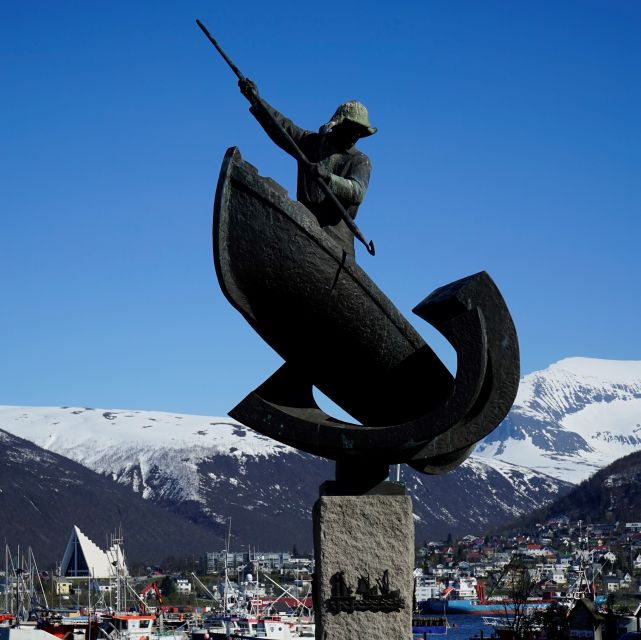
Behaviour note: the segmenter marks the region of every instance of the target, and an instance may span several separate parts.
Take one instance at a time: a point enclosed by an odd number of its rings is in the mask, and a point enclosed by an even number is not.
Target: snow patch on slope
[[[542,371],[533,372],[522,379],[514,406],[505,421],[477,447],[476,454],[494,460],[498,459],[529,467],[567,481],[578,483],[614,460],[641,448],[641,362],[604,360],[585,358],[568,358],[554,364]]]

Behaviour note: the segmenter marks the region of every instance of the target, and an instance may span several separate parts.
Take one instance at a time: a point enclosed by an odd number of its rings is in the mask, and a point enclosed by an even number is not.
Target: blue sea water
[[[490,638],[493,633],[493,628],[483,624],[482,616],[472,615],[448,615],[449,628],[446,635],[431,636],[431,640],[469,640],[473,637],[478,637],[482,634],[484,638]]]

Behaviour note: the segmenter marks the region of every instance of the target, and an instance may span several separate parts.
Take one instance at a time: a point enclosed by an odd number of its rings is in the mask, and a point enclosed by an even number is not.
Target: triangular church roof
[[[116,566],[120,564],[122,573],[126,574],[127,572],[121,547],[117,544],[112,545],[106,552],[101,549],[74,525],[64,553],[61,565],[61,575],[69,577],[92,577],[98,579],[112,578],[116,576]]]

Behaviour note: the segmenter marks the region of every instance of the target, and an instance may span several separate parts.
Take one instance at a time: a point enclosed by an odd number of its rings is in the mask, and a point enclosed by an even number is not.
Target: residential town
[[[641,522],[587,523],[581,521],[571,522],[564,516],[542,524],[537,524],[520,533],[497,534],[480,537],[468,535],[456,540],[451,535],[445,542],[425,541],[417,552],[417,566],[426,575],[432,576],[444,586],[464,576],[473,576],[499,589],[504,585],[496,582],[505,574],[504,569],[517,558],[527,566],[529,573],[539,592],[566,592],[576,583],[582,570],[593,585],[592,591],[603,594],[641,594]]]

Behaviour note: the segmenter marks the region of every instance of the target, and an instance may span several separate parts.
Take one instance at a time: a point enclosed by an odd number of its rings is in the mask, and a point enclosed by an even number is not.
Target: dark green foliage
[[[175,584],[173,580],[170,576],[164,576],[160,583],[159,587],[163,596],[167,598],[171,597],[175,590]]]
[[[568,637],[569,632],[568,615],[568,607],[559,603],[553,603],[544,610],[535,612],[534,617],[534,626],[540,626],[545,632],[548,640],[563,640]]]

